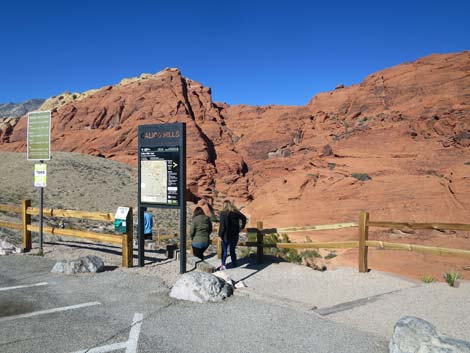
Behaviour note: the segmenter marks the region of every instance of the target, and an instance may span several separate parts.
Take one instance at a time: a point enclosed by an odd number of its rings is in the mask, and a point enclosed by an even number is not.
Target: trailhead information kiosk
[[[144,216],[143,207],[154,208],[180,208],[180,273],[186,273],[186,127],[185,123],[142,125],[138,126],[138,266],[143,267],[145,263],[144,248]]]

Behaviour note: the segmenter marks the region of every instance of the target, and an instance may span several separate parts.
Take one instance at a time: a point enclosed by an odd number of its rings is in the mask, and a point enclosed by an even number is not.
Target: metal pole
[[[184,202],[182,209],[181,207],[180,224],[180,245],[181,243],[180,250],[180,274],[184,274],[186,271],[186,217],[186,206]]]
[[[39,252],[41,256],[43,253],[43,191],[44,187],[40,187],[39,194]],[[41,165],[44,161],[40,161]]]
[[[181,173],[180,178],[180,188],[181,192],[180,197],[180,274],[184,274],[186,271],[186,125],[182,123],[181,151],[180,156],[180,169]]]
[[[144,267],[145,263],[145,254],[144,227],[144,213],[142,207],[140,207],[140,203],[139,202],[138,211],[138,230],[137,234],[138,238],[138,266],[140,267]],[[140,195],[139,198],[140,200]]]

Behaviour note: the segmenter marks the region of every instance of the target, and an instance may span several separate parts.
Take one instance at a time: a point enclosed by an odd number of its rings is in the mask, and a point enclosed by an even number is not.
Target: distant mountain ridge
[[[29,112],[36,110],[44,103],[45,99],[30,99],[20,103],[0,103],[0,118],[11,118],[9,117],[18,118],[23,116]]]

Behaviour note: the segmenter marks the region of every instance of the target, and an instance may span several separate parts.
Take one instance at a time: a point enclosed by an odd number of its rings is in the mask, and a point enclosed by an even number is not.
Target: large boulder
[[[214,302],[219,302],[233,294],[233,287],[225,282],[223,279],[217,277],[212,274],[203,272],[191,272],[183,275],[175,284],[170,292],[170,296],[175,299],[192,301],[197,303]]]
[[[97,256],[90,256],[81,257],[76,260],[59,260],[54,266],[51,271],[53,273],[64,273],[70,275],[70,274],[103,272],[105,268],[102,259]]]
[[[390,353],[470,353],[470,342],[459,340],[440,334],[433,325],[426,321],[415,317],[406,316],[400,319],[395,325],[393,335],[389,344],[389,349]]]

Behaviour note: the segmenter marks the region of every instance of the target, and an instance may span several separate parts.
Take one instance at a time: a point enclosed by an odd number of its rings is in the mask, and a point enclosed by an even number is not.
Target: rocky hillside
[[[31,111],[38,109],[44,101],[43,99],[31,99],[21,103],[0,103],[0,119],[11,118],[18,118],[26,114]]]
[[[470,51],[456,54],[433,55],[372,74],[359,84],[348,87],[339,86],[334,91],[318,94],[305,106],[231,106],[212,101],[211,89],[185,77],[176,69],[166,69],[154,75],[145,75],[94,91],[83,99],[71,101],[53,110],[52,151],[70,151],[100,156],[136,165],[137,125],[186,121],[188,137],[188,183],[191,190],[217,207],[224,198],[234,199],[238,205],[244,205],[252,220],[261,219],[268,225],[276,226],[336,222],[355,220],[360,209],[369,210],[375,219],[466,221],[470,210],[470,202],[466,196],[470,190]],[[27,119],[21,119],[15,127],[0,132],[0,150],[25,151]]]

